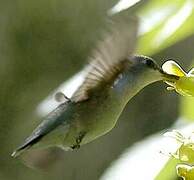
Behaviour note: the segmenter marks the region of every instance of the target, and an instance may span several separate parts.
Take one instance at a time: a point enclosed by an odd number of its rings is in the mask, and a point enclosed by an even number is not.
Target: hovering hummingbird
[[[87,74],[84,81],[71,98],[67,98],[64,94],[57,93],[57,99],[63,101],[56,109],[52,111],[32,133],[21,146],[20,146],[13,152],[12,156],[16,157],[22,152],[32,148],[45,148],[55,146],[59,147],[65,150],[76,149],[82,145],[90,142],[110,131],[115,125],[118,119],[129,100],[137,94],[142,89],[146,86],[154,82],[164,80],[173,81],[179,77],[167,74],[158,66],[154,60],[148,57],[136,55],[132,55],[135,47],[137,36],[137,21],[130,18],[112,18],[109,22],[109,26],[98,43],[95,49],[91,52],[91,56],[89,58],[89,64],[87,68]]]

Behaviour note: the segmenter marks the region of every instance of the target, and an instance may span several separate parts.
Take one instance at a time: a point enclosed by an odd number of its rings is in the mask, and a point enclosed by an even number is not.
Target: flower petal
[[[182,68],[181,69],[180,65],[178,65],[175,61],[169,60],[170,61],[166,61],[162,66],[163,71],[164,71],[169,74],[175,75],[180,77],[185,76],[186,76],[186,74]]]

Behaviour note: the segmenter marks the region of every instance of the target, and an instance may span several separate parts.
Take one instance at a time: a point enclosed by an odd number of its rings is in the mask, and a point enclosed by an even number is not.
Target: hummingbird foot
[[[71,146],[71,149],[74,150],[78,150],[80,147],[80,145],[78,144]]]
[[[78,149],[80,148],[80,144],[82,141],[86,133],[87,132],[82,132],[84,131],[80,132],[79,134],[76,138],[76,144],[70,147],[73,149],[71,150]]]

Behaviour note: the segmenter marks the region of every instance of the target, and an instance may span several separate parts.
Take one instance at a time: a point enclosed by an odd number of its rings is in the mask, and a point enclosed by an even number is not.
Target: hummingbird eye
[[[145,63],[148,67],[153,69],[157,69],[157,66],[152,60],[148,59],[145,61]]]
[[[149,60],[145,60],[147,61],[145,62],[147,66],[151,67],[155,67],[153,66],[155,65],[153,61],[148,59]]]

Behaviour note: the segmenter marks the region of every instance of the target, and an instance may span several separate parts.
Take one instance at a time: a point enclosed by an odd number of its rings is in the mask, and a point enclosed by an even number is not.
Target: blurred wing
[[[96,49],[94,49],[89,59],[88,72],[83,83],[73,95],[71,99],[72,101],[77,102],[82,101],[88,99],[90,92],[97,87],[102,89],[105,85],[112,84],[119,74],[121,73],[127,62],[126,58],[131,55],[135,47],[137,34],[137,18],[133,19],[128,17],[123,17],[121,18],[114,19],[110,22],[108,29],[104,34],[101,41],[98,42]]]

